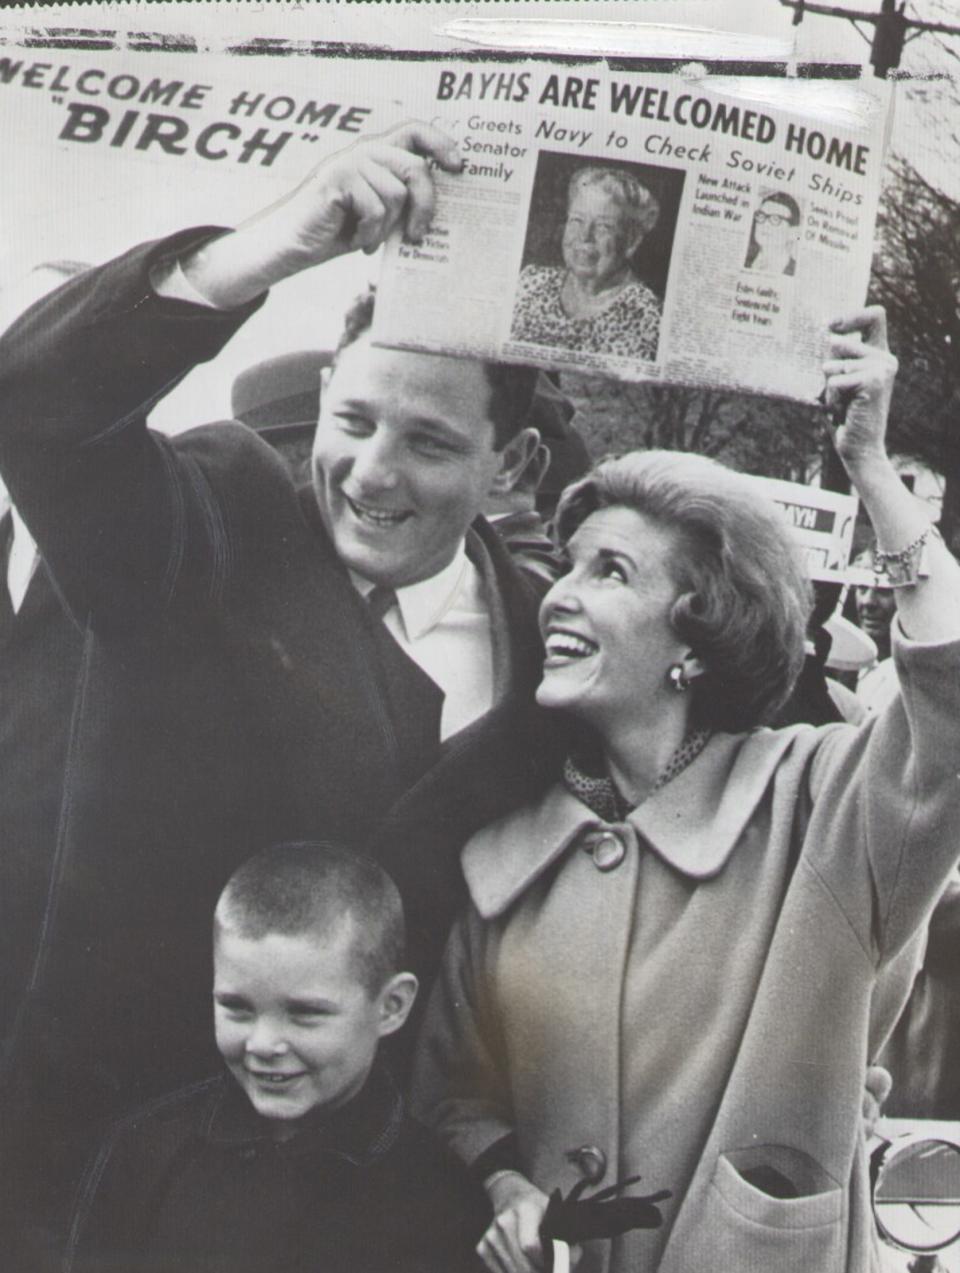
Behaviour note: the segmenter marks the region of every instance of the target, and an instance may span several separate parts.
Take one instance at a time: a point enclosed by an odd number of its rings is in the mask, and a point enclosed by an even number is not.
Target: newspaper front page
[[[477,355],[622,378],[726,386],[810,401],[820,390],[825,325],[833,316],[862,304],[866,295],[883,156],[885,96],[860,84],[850,90],[856,108],[827,118],[772,106],[732,81],[602,69],[569,71],[538,65],[528,69],[436,69],[433,122],[456,136],[466,161],[462,176],[437,176],[438,206],[432,231],[421,245],[396,239],[388,249],[378,302],[376,336],[384,345]]]

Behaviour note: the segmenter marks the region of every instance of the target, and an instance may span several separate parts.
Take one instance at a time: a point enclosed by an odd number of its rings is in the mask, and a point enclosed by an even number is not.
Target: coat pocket
[[[843,1238],[844,1190],[808,1155],[785,1146],[766,1145],[720,1154],[702,1206],[692,1223],[683,1246],[681,1266],[690,1273],[740,1273],[744,1270],[776,1269],[777,1273],[836,1273],[844,1268]]]

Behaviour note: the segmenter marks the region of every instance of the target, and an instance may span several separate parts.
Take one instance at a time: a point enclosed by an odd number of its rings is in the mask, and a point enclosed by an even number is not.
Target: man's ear
[[[500,466],[491,483],[489,495],[504,494],[512,490],[528,466],[535,460],[540,444],[540,435],[537,429],[529,427],[518,432],[499,452]]]
[[[400,972],[393,975],[382,989],[379,996],[379,1018],[378,1029],[381,1038],[399,1031],[405,1023],[411,1011],[418,992],[419,984],[415,974],[408,972]]]

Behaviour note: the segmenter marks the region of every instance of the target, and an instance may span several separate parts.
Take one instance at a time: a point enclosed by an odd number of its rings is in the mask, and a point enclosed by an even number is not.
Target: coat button
[[[605,1154],[600,1148],[590,1145],[585,1145],[567,1152],[566,1157],[568,1161],[577,1167],[586,1182],[596,1184],[602,1179],[606,1172],[607,1166],[607,1159]]]
[[[625,845],[619,836],[612,831],[603,831],[593,841],[591,852],[594,864],[599,871],[608,872],[617,868],[624,860],[626,853]]]

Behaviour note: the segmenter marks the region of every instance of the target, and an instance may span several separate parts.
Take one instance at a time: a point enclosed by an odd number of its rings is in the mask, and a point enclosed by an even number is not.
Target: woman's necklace
[[[664,786],[690,765],[703,749],[711,737],[712,731],[707,728],[690,732],[674,752],[658,777],[647,798]]]
[[[568,791],[606,822],[624,821],[630,812],[638,806],[627,801],[608,774],[595,775],[585,772],[570,755],[564,763],[562,781]],[[645,798],[648,799],[687,768],[705,747],[711,736],[711,730],[703,729],[688,733],[668,760]]]

